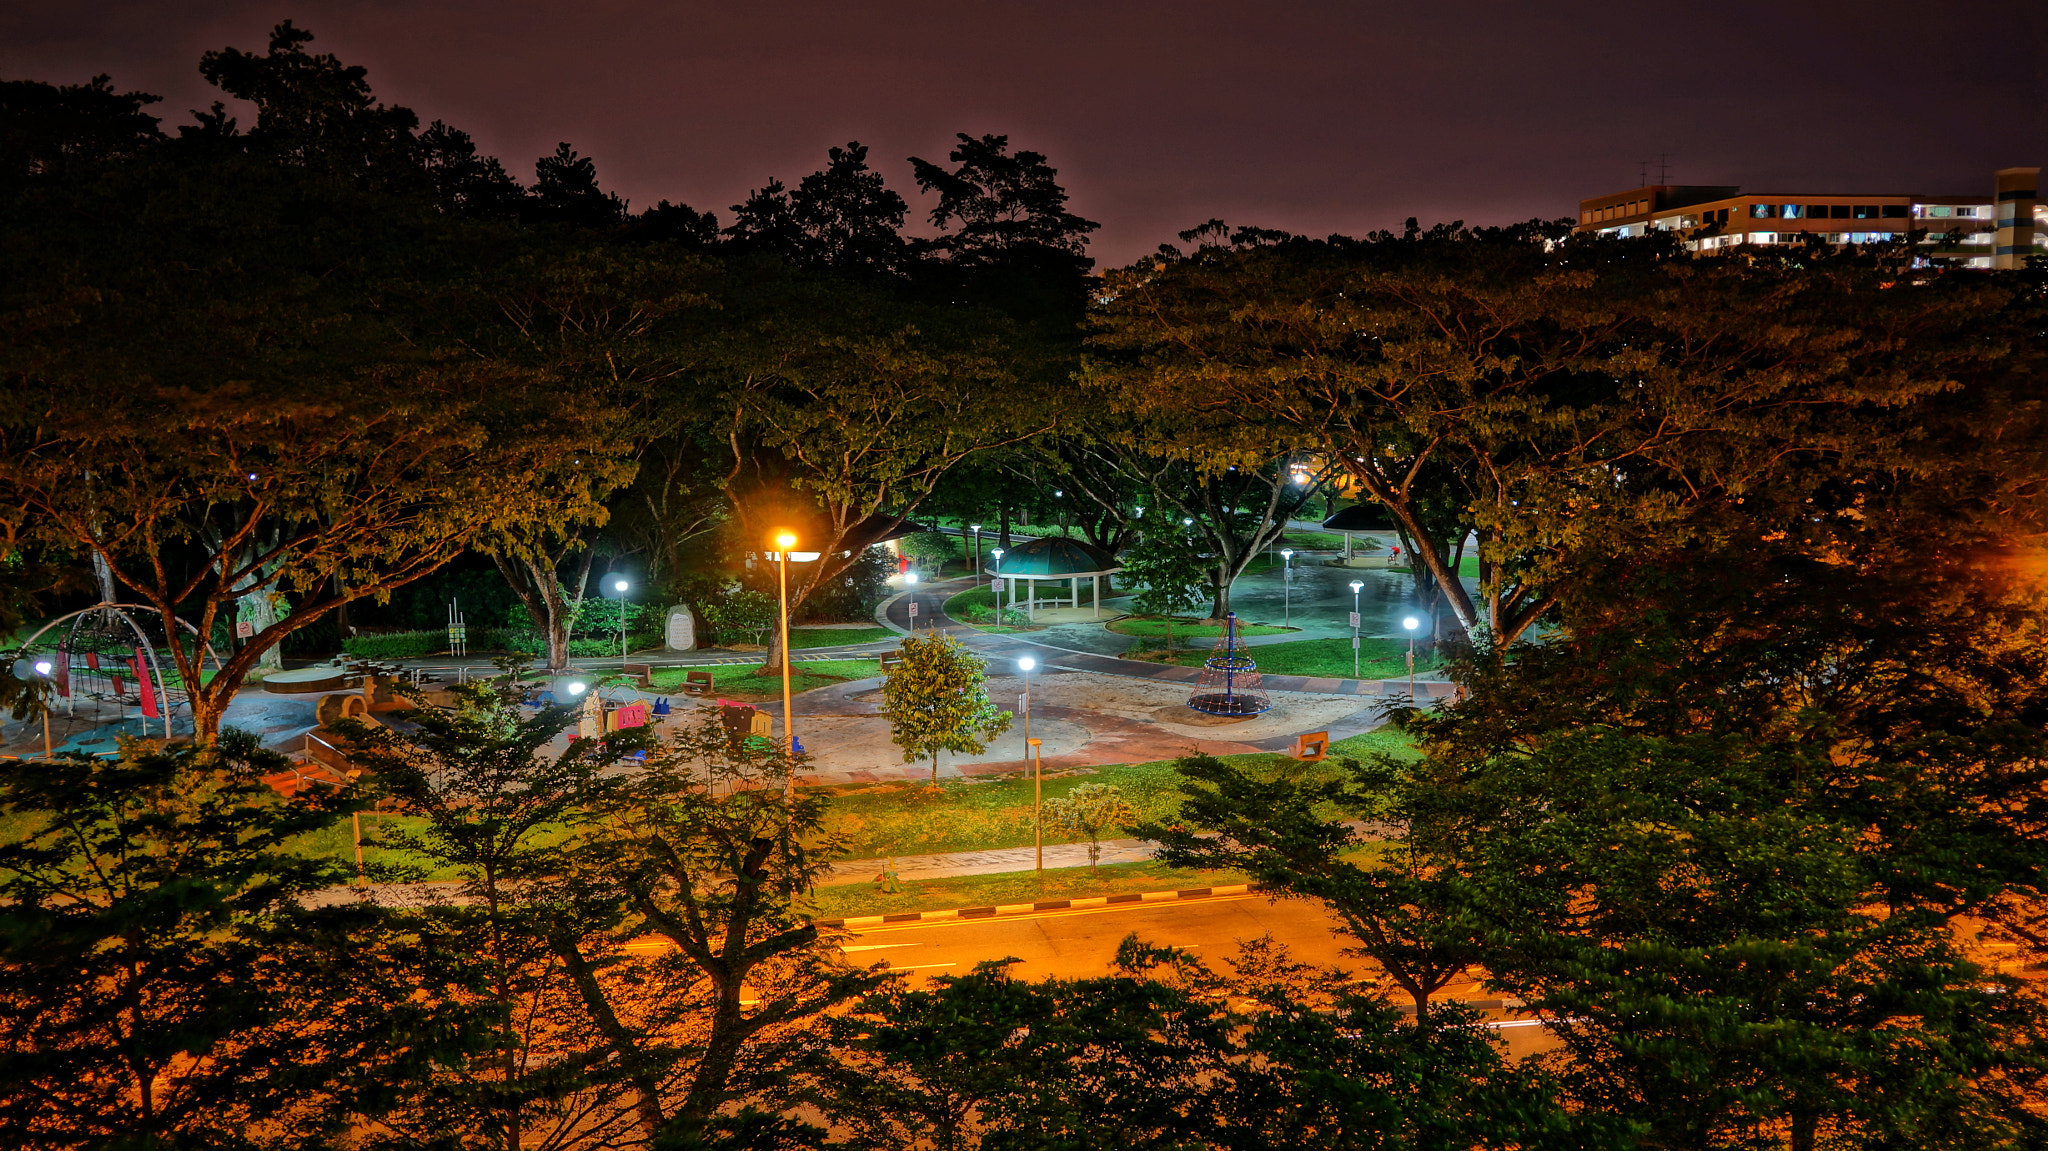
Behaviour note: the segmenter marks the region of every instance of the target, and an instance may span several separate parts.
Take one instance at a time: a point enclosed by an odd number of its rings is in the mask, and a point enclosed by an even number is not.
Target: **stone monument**
[[[671,651],[692,651],[696,645],[694,612],[686,605],[678,605],[671,608],[667,614],[665,624],[665,647]]]

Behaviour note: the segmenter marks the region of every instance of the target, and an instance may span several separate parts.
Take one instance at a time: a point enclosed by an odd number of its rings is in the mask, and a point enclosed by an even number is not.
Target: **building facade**
[[[1926,233],[1919,243],[1927,255],[1957,260],[1969,267],[2003,269],[2023,267],[2028,253],[2048,253],[2048,208],[2038,197],[2039,168],[2008,168],[1995,173],[1991,195],[1746,193],[1736,186],[1655,185],[1580,201],[1578,232],[1623,237],[1644,235],[1653,230],[1678,232],[1692,251],[1712,251],[1740,246],[1798,243],[1811,234],[1830,244],[1888,243],[1917,231]]]

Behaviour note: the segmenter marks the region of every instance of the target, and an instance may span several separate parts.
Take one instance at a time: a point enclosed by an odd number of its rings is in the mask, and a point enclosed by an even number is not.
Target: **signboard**
[[[908,615],[913,618],[919,615],[919,604],[912,600],[908,605]]]
[[[648,725],[649,717],[649,705],[643,701],[619,707],[613,714],[613,730],[620,730]]]
[[[1361,627],[1361,613],[1354,611],[1348,614],[1348,624],[1355,629]]]
[[[665,629],[665,643],[669,650],[692,650],[696,645],[694,614],[688,606],[678,605],[670,609],[667,615]]]
[[[235,625],[235,634],[237,638],[245,639],[253,637],[255,630],[253,622],[249,621],[237,621]]]

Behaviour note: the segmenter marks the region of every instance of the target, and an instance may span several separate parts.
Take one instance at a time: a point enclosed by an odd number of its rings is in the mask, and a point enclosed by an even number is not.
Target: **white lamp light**
[[[1352,581],[1349,586],[1355,595],[1361,591],[1364,584],[1360,581]]]
[[[1417,629],[1420,625],[1419,618],[1410,616],[1403,619],[1403,626],[1407,629],[1412,630]]]
[[[47,660],[37,660],[34,665],[34,669],[38,675],[49,676],[53,670],[53,664]]]
[[[1028,656],[1019,658],[1016,662],[1016,666],[1021,670],[1027,672],[1036,668],[1035,659]]]
[[[913,585],[919,582],[919,577],[917,572],[913,571],[907,571],[904,575],[904,583]]]
[[[569,682],[565,685],[565,689],[568,694],[572,696],[579,696],[586,690],[588,685],[584,682],[579,680],[574,680]]]

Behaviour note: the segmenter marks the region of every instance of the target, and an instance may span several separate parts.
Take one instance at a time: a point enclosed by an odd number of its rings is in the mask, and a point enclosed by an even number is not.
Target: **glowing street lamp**
[[[1359,627],[1361,621],[1359,596],[1363,586],[1363,582],[1354,580],[1349,585],[1354,594],[1354,607],[1351,617],[1353,632],[1354,666],[1354,680],[1360,677],[1359,659],[1360,640]]]
[[[979,542],[980,524],[974,524],[969,527],[974,534],[973,553],[974,551],[972,572],[978,579],[979,571],[979,563],[981,552]]]
[[[619,622],[619,631],[621,646],[622,672],[623,664],[628,657],[627,640],[627,618],[628,604],[627,593],[630,586],[628,581],[622,577],[612,580],[611,589],[619,600],[620,617]]]
[[[789,613],[787,591],[787,567],[791,550],[799,542],[792,532],[784,531],[776,535],[779,586],[781,669],[783,709],[783,733],[785,750],[793,756],[796,746],[793,730],[793,713],[791,683],[791,655],[789,643]],[[793,799],[794,774],[792,770],[785,781],[785,803]]]
[[[996,548],[991,551],[996,563],[991,578],[991,589],[996,602],[997,610],[995,622],[999,628],[1002,623],[1002,579],[1000,571],[1000,564],[1006,549]]]
[[[15,678],[26,681],[32,677],[48,680],[53,676],[54,663],[46,657],[33,660],[17,659],[12,668]],[[45,733],[45,760],[54,758],[50,721],[49,701],[46,697],[41,699],[43,724]]]
[[[1420,626],[1420,620],[1412,615],[1403,619],[1403,626],[1409,631],[1409,644],[1407,654],[1407,663],[1409,683],[1409,696],[1412,704],[1415,691],[1415,653],[1414,649],[1416,633]]]
[[[1028,755],[1037,754],[1034,770],[1034,840],[1038,878],[1042,881],[1043,875],[1042,809],[1042,753],[1036,753],[1041,741],[1030,737],[1030,672],[1037,666],[1034,657],[1026,656],[1018,659],[1016,665],[1022,675],[1024,686],[1022,696],[1023,730]]]
[[[1290,548],[1281,551],[1284,564],[1283,573],[1283,624],[1291,626],[1291,561],[1294,551]]]

